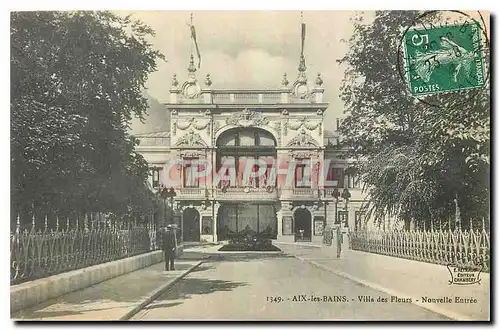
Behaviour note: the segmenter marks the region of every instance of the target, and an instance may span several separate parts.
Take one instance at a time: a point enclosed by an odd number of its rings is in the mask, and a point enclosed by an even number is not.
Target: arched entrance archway
[[[295,241],[311,241],[312,237],[311,235],[312,225],[312,218],[311,214],[307,209],[303,208],[299,208],[293,214]]]
[[[200,242],[200,216],[198,211],[194,208],[186,208],[183,212],[183,242]]]

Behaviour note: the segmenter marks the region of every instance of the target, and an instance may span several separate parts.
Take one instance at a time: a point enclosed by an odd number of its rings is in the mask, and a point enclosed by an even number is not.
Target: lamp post
[[[335,199],[335,219],[334,223],[336,224],[338,221],[338,205],[340,194],[338,188],[334,188],[334,189],[331,194]]]
[[[163,187],[160,192],[160,196],[164,199],[164,219],[165,223],[167,222],[166,209],[166,202],[168,198],[170,202],[171,209],[173,212],[173,204],[174,198],[176,195],[176,193],[174,189],[172,188],[168,189],[165,187]]]
[[[348,223],[348,202],[351,196],[351,194],[348,188],[344,188],[344,189],[341,196],[345,201],[345,209],[347,214],[346,219],[346,223]],[[348,224],[345,225],[348,227]]]

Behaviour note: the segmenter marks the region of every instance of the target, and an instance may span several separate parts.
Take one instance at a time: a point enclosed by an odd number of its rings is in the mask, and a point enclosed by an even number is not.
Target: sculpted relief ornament
[[[197,120],[196,121],[194,117],[190,118],[179,120],[175,122],[173,128],[174,132],[173,132],[175,136],[177,132],[176,128],[177,129],[182,130],[186,130],[191,127],[195,128],[196,130],[200,130],[207,129],[207,134],[210,134],[210,119],[205,119]]]
[[[207,147],[207,145],[200,135],[192,130],[191,129],[188,133],[184,135],[180,138],[179,139],[175,145],[177,147]]]
[[[281,121],[276,121],[273,126],[277,133],[278,139],[278,144],[281,145]]]
[[[179,154],[182,157],[195,157],[206,156],[206,154],[204,150],[198,150],[194,149],[192,150],[181,150]]]
[[[287,147],[319,147],[318,143],[311,135],[306,133],[304,129],[302,129],[301,133],[297,136],[292,139],[287,145]]]
[[[252,111],[248,109],[245,109],[240,112],[234,114],[226,119],[226,124],[240,126],[245,127],[265,125],[269,124],[269,120],[265,117],[259,112]]]
[[[320,126],[321,122],[322,121],[316,121],[318,122],[314,123],[310,121],[304,116],[303,116],[296,119],[290,119],[287,121],[287,125],[290,129],[295,130],[297,130],[303,127],[307,128],[309,130],[314,130]]]
[[[320,154],[317,150],[292,150],[287,154],[291,157],[296,159],[313,158],[317,158],[321,155]]]

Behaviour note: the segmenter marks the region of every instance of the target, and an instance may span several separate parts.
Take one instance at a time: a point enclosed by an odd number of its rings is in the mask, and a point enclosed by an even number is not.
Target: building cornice
[[[289,111],[298,111],[306,109],[324,109],[328,108],[329,104],[327,103],[309,103],[269,104],[261,104],[257,103],[253,104],[205,104],[201,103],[197,104],[181,104],[163,103],[164,107],[168,109],[177,109],[188,110],[190,109],[198,111],[201,109],[217,109],[221,110],[230,109],[228,110],[236,109],[240,110],[245,108],[250,109],[268,110],[273,110],[280,109],[278,110],[286,109]]]

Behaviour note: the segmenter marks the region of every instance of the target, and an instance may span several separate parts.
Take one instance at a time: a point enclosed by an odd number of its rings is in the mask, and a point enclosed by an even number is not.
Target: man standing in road
[[[338,226],[332,230],[333,234],[333,237],[332,244],[335,250],[336,247],[336,252],[337,258],[340,258],[341,253],[341,249],[343,242],[343,234],[341,230],[340,226]]]
[[[167,271],[171,270],[175,270],[174,266],[174,262],[176,250],[176,238],[173,227],[169,224],[166,228],[166,230],[163,235],[163,249],[165,260],[165,270]]]

